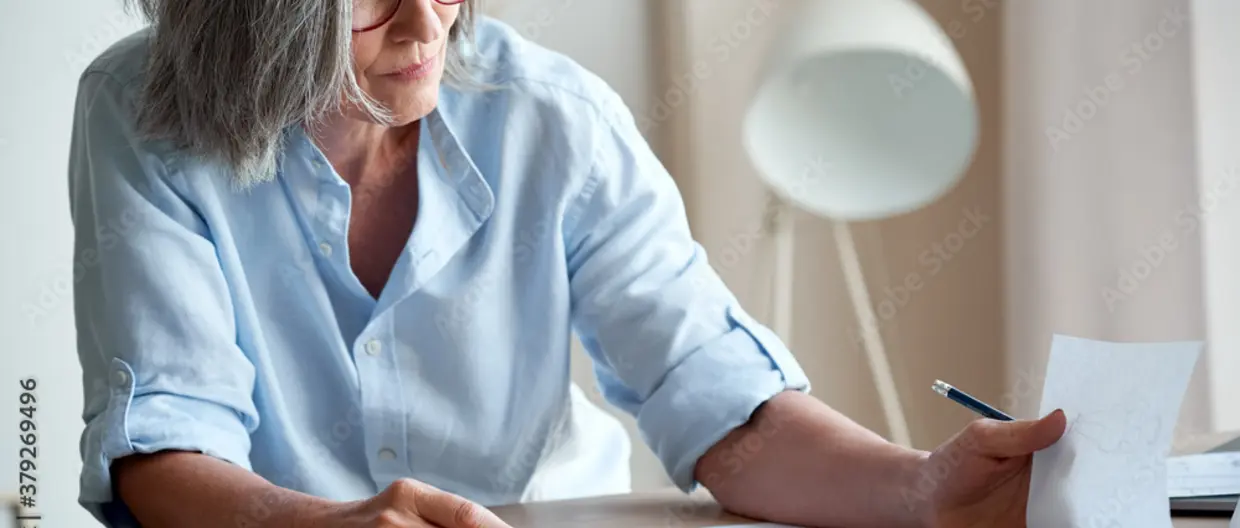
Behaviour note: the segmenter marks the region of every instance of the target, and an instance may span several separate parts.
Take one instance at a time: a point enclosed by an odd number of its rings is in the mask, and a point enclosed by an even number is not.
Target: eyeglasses
[[[398,12],[404,0],[353,0],[352,31],[356,33],[374,30],[388,23]],[[464,3],[466,0],[433,0],[438,4],[451,6]]]

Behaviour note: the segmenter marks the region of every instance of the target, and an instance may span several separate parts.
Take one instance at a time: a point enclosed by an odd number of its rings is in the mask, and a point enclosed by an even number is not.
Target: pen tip
[[[948,392],[952,387],[948,384],[940,380],[936,380],[932,387],[933,390],[943,396],[947,396]]]

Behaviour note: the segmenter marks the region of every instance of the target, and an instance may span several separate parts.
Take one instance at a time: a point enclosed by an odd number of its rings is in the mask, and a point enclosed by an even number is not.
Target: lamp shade
[[[790,3],[799,8],[770,56],[770,70],[758,87],[744,119],[744,143],[764,182],[790,203],[817,215],[847,221],[872,220],[911,212],[940,198],[960,180],[972,159],[978,138],[978,115],[972,83],[957,51],[941,28],[918,4],[908,0],[808,0]]]

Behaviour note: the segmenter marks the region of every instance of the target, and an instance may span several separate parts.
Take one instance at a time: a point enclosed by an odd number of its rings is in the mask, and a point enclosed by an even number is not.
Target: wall
[[[934,447],[973,418],[967,411],[934,397],[929,387],[937,377],[954,383],[987,400],[1000,401],[1004,388],[1002,345],[998,175],[999,171],[999,21],[997,1],[925,0],[921,2],[942,25],[949,28],[976,85],[983,119],[979,155],[962,183],[942,200],[917,212],[886,221],[853,225],[874,303],[893,302],[894,310],[884,309],[880,325],[916,447]],[[677,140],[669,157],[687,194],[695,231],[725,279],[756,315],[768,315],[767,246],[752,240],[759,227],[763,189],[740,143],[740,112],[759,73],[769,41],[800,0],[689,0],[665,3],[664,18],[682,25],[677,60],[666,63],[665,78],[678,83],[687,98],[668,91],[660,99],[676,111],[663,123]],[[828,222],[798,213],[796,290],[792,347],[809,374],[819,398],[880,434],[886,429],[868,365],[855,337],[856,325]],[[919,261],[920,255],[956,231],[967,209],[976,209],[989,219],[978,233],[938,268]],[[900,285],[912,273],[921,277],[925,287],[907,296],[883,296],[886,287]],[[706,74],[689,74],[697,63]]]
[[[7,78],[21,81],[0,84],[0,161],[10,192],[0,193],[0,244],[7,258],[0,262],[0,335],[6,340],[0,359],[0,427],[9,432],[0,437],[0,494],[14,490],[19,451],[16,436],[19,381],[31,375],[37,379],[38,461],[38,501],[48,526],[90,526],[93,520],[76,504],[80,463],[78,452],[81,404],[80,371],[75,354],[71,296],[72,277],[71,260],[72,231],[67,204],[66,163],[77,77],[88,62],[108,45],[140,26],[122,10],[120,0],[64,0],[56,2],[4,2],[0,15],[0,69]],[[650,105],[650,41],[646,37],[650,17],[645,3],[628,0],[514,0],[504,3],[491,2],[497,14],[542,43],[569,53],[612,83],[637,113]],[[641,488],[663,485],[666,478],[648,450],[638,443],[634,451],[634,486]],[[578,352],[573,375],[585,387],[593,386],[589,367]]]

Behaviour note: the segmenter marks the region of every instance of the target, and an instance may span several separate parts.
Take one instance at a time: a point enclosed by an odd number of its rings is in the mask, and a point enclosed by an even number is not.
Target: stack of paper
[[[1067,433],[1055,446],[1035,454],[1027,512],[1028,528],[1097,527],[1150,528],[1171,526],[1167,473],[1167,459],[1182,400],[1202,346],[1201,342],[1122,344],[1054,336],[1041,403],[1041,416],[1062,408],[1068,419]]]
[[[1240,452],[1219,452],[1173,457],[1168,460],[1168,495],[1172,498],[1220,496],[1225,495],[1240,495]]]

